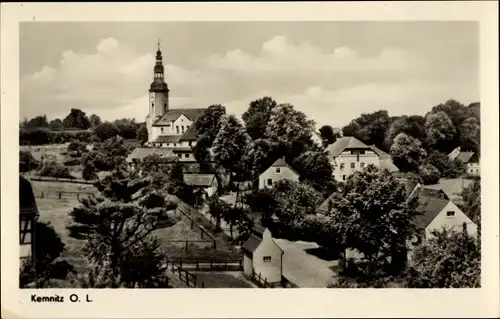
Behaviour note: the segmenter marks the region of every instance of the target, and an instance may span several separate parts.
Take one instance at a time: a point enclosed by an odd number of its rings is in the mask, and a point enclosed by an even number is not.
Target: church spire
[[[150,91],[168,91],[168,87],[164,80],[164,68],[162,60],[162,54],[160,46],[160,41],[158,38],[157,46],[158,44],[158,49],[156,53],[156,62],[154,68],[154,74],[153,83],[151,84]]]

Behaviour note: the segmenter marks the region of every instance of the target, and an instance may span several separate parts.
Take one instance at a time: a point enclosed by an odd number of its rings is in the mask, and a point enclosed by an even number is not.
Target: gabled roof
[[[263,239],[263,234],[266,229],[262,225],[258,224],[255,224],[252,229],[252,231],[251,235],[248,240],[244,243],[242,247],[241,247],[243,251],[248,253],[251,254],[255,251],[262,241]],[[271,239],[281,252],[283,255],[284,251],[276,243],[272,238]]]
[[[390,155],[387,153],[378,148],[374,145],[370,145],[369,148],[370,148],[378,155],[380,159],[383,159],[390,158]]]
[[[460,152],[456,159],[459,160],[464,163],[468,163],[471,159],[475,153],[473,152]]]
[[[206,108],[187,108],[183,109],[170,109],[165,113],[157,120],[153,124],[153,126],[163,126],[169,124],[178,119],[182,115],[186,116],[190,121],[194,122],[197,118],[203,114]]]
[[[350,136],[346,136],[348,137],[342,137],[336,140],[336,142],[328,146],[326,150],[330,159],[330,160],[336,157],[341,154],[344,150],[351,149],[370,149],[370,147],[365,144],[354,137]]]
[[[379,167],[382,169],[386,169],[390,172],[398,172],[399,170],[399,168],[393,163],[392,158],[380,158],[379,161]]]
[[[291,171],[297,175],[299,175],[285,160],[284,158],[280,158],[274,162],[270,167],[286,167],[290,169]]]
[[[325,215],[329,214],[329,203],[334,197],[338,195],[338,193],[336,192],[334,192],[324,201],[323,202],[316,210],[317,213]]]
[[[434,219],[448,204],[451,200],[435,198],[427,196],[419,196],[418,200],[419,204],[416,210],[422,214],[416,216],[414,222],[418,229],[425,229]]]
[[[214,179],[216,178],[214,174],[198,174],[188,173],[190,174],[185,174],[183,175],[184,181],[187,185],[208,187],[212,186]]]
[[[449,200],[449,198],[447,194],[441,189],[434,189],[421,186],[412,193],[408,200],[409,201],[416,197],[423,198],[433,198],[438,199]]]
[[[130,153],[126,160],[130,162],[135,159],[140,160],[150,155],[158,155],[161,157],[166,157],[166,158],[170,157],[175,158],[175,154],[172,151],[172,149],[166,148],[141,147],[140,147],[134,149],[131,154]]]
[[[19,184],[19,196],[20,214],[34,214],[38,215],[38,210],[33,190],[31,183],[26,179],[20,175]]]

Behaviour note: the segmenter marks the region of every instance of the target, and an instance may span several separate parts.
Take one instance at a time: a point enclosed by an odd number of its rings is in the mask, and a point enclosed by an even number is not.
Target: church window
[[[163,133],[164,132],[164,128],[162,126],[161,128],[161,132]]]
[[[189,158],[189,154],[185,154],[185,158]]]
[[[181,159],[182,158],[182,154],[178,154],[178,158]]]
[[[181,133],[179,131],[179,127],[177,124],[176,129],[177,134]]]
[[[192,146],[192,141],[189,141],[189,146]]]
[[[181,126],[182,133],[186,132],[185,131],[185,127],[183,126]]]
[[[350,167],[351,165],[351,168],[355,168],[355,163],[351,163]]]

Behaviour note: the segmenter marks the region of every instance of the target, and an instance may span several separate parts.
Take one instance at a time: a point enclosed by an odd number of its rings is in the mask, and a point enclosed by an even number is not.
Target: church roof
[[[153,92],[161,92],[168,91],[168,86],[164,81],[160,80],[155,80],[151,83],[150,87],[150,91]]]
[[[153,126],[164,126],[178,119],[182,114],[191,121],[194,122],[197,118],[203,114],[206,108],[186,108],[184,109],[170,109],[165,113],[157,120],[153,124]]]

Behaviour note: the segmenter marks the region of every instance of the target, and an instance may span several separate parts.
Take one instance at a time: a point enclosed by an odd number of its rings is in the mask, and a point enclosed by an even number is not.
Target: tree
[[[33,271],[35,268],[36,272],[36,288],[47,288],[47,282],[52,279],[65,279],[70,272],[75,272],[74,267],[65,261],[56,261],[63,251],[65,246],[60,237],[51,225],[38,221],[37,220],[35,228],[36,229],[34,242],[36,254],[35,255],[36,260],[34,265],[32,261],[21,265],[20,280],[20,286],[25,287],[35,279]]]
[[[274,163],[278,158],[282,157],[282,154],[279,150],[278,144],[270,141],[267,139],[258,139],[249,145],[248,156],[249,165],[252,173],[253,179],[256,180],[261,173]]]
[[[87,118],[86,113],[78,109],[74,109],[72,108],[69,114],[64,118],[63,123],[64,127],[67,128],[78,128],[84,130],[88,129],[90,126],[90,121],[88,117]]]
[[[456,147],[455,139],[456,131],[455,127],[453,123],[445,112],[441,111],[434,113],[428,113],[426,116],[426,120],[425,127],[427,134],[427,142],[430,147],[443,152],[448,153]]]
[[[419,171],[419,175],[420,175],[423,181],[424,185],[438,184],[441,175],[438,169],[431,164],[425,164],[420,167]]]
[[[295,110],[292,104],[281,104],[272,109],[271,116],[266,129],[265,136],[271,143],[276,143],[279,149],[282,153],[287,154],[287,158],[295,158],[314,144],[311,138],[315,123],[307,118],[307,116],[302,112]]]
[[[144,143],[148,141],[148,132],[147,127],[145,124],[141,124],[137,130],[136,135],[137,139]]]
[[[476,288],[480,287],[481,262],[481,254],[480,241],[473,237],[467,234],[465,225],[462,232],[442,230],[434,232],[433,236],[421,247],[415,250],[409,286],[409,287],[424,288]]]
[[[463,151],[467,151],[480,152],[480,124],[478,120],[473,117],[469,117],[463,121],[459,127],[460,143],[461,148]]]
[[[277,106],[276,102],[270,97],[264,97],[251,102],[247,111],[243,113],[242,118],[245,124],[248,133],[250,137],[254,140],[260,139],[264,136],[268,123],[270,119],[272,110]]]
[[[337,188],[335,180],[332,175],[333,173],[333,169],[329,161],[327,156],[324,152],[310,151],[306,151],[299,156],[293,163],[293,166],[299,174],[302,181],[307,181],[326,198]]]
[[[68,144],[67,151],[70,152],[77,152],[78,156],[87,151],[87,147],[86,143],[78,141],[79,140],[74,140]]]
[[[30,151],[24,151],[20,150],[19,153],[19,168],[20,172],[27,172],[32,170],[36,170],[39,166],[40,162],[33,157]]]
[[[469,186],[463,189],[461,196],[463,201],[462,208],[465,214],[475,223],[480,226],[481,224],[481,185],[480,180],[474,180]]]
[[[319,130],[319,132],[324,142],[323,144],[326,146],[331,144],[334,143],[339,136],[334,132],[333,128],[329,125],[323,125]]]
[[[30,128],[37,128],[48,127],[49,125],[46,115],[42,115],[44,116],[38,116],[34,118],[33,118],[27,123],[27,127]]]
[[[74,179],[74,176],[72,176],[68,168],[61,164],[54,162],[46,162],[42,164],[38,173],[40,176],[44,176],[56,178],[65,178]]]
[[[194,156],[197,162],[199,163],[201,172],[209,172],[211,169],[211,158],[210,149],[213,143],[210,140],[210,136],[206,134],[202,134],[197,137],[197,141],[194,147],[192,147]]]
[[[55,130],[62,129],[63,127],[63,123],[61,119],[54,119],[53,121],[52,119],[48,125],[50,129]]]
[[[100,124],[93,129],[94,135],[95,135],[101,140],[105,140],[116,136],[119,134],[119,130],[117,126],[115,124],[107,122],[103,122],[105,123]]]
[[[115,120],[114,123],[118,129],[118,135],[126,139],[135,139],[137,138],[136,134],[137,130],[137,124],[136,124],[134,119],[130,119],[122,118],[124,119]]]
[[[365,170],[357,172],[348,177],[341,195],[332,198],[332,210],[330,214],[331,222],[335,229],[335,233],[339,234],[341,244],[346,248],[356,249],[364,254],[363,259],[372,264],[377,264],[389,256],[394,263],[400,259],[396,256],[406,256],[406,241],[415,231],[415,227],[411,221],[416,215],[415,208],[416,202],[413,200],[407,203],[404,186],[393,175],[386,170],[380,170],[370,164]]]
[[[460,176],[465,173],[466,168],[464,164],[460,161],[455,159],[456,160],[451,161],[447,154],[442,153],[438,151],[433,150],[429,154],[425,159],[424,162],[432,165],[437,168],[440,173],[441,177],[452,178],[456,178]]]
[[[82,171],[82,178],[87,181],[90,180],[95,180],[98,178],[96,173],[96,169],[93,163],[87,163],[84,167]]]
[[[421,142],[425,142],[426,136],[426,132],[424,127],[425,123],[425,118],[417,115],[411,116],[402,116],[394,120],[391,124],[389,128],[386,133],[384,145],[385,145],[386,149],[390,149],[396,136],[403,133],[416,139]]]
[[[91,129],[92,128],[94,128],[101,124],[102,122],[101,118],[95,114],[92,114],[89,119]]]
[[[247,146],[250,142],[250,138],[242,125],[234,115],[230,115],[228,116],[224,116],[221,120],[221,127],[214,141],[213,148],[214,156],[217,162],[232,173],[240,173],[241,170],[237,170],[241,167],[240,162],[245,153]]]
[[[222,105],[211,105],[205,111],[193,124],[196,130],[199,135],[205,135],[208,139],[209,143],[207,144],[211,147],[220,129],[221,125],[221,118],[226,115],[226,108]]]
[[[262,189],[259,189],[247,194],[243,197],[242,202],[250,208],[254,212],[261,214],[261,221],[264,226],[267,223],[272,215],[272,213],[278,209],[279,204],[272,189],[266,188]]]
[[[390,149],[390,152],[395,165],[403,172],[413,171],[417,171],[421,161],[426,155],[426,153],[422,146],[420,141],[403,133],[399,133],[396,137]]]
[[[218,196],[214,194],[208,199],[207,203],[209,211],[209,214],[215,219],[217,228],[220,229],[220,223],[222,218],[226,215],[230,208],[229,204],[221,200]]]
[[[386,133],[390,125],[390,118],[387,111],[382,110],[372,113],[364,113],[359,117],[355,119],[347,126],[343,128],[344,136],[353,136],[368,145],[376,145],[377,147],[384,148],[384,141]]]
[[[163,225],[170,226],[176,223],[167,215],[165,197],[151,188],[151,177],[139,178],[134,171],[129,171],[123,166],[119,166],[113,173],[96,183],[99,194],[93,197],[81,199],[81,206],[76,207],[71,211],[72,223],[68,227],[71,237],[88,240],[84,250],[89,259],[91,265],[90,269],[91,287],[109,287],[113,288],[142,286],[146,288],[161,285],[155,279],[161,278],[164,271],[160,268],[162,259],[157,240],[152,233],[161,221]]]

